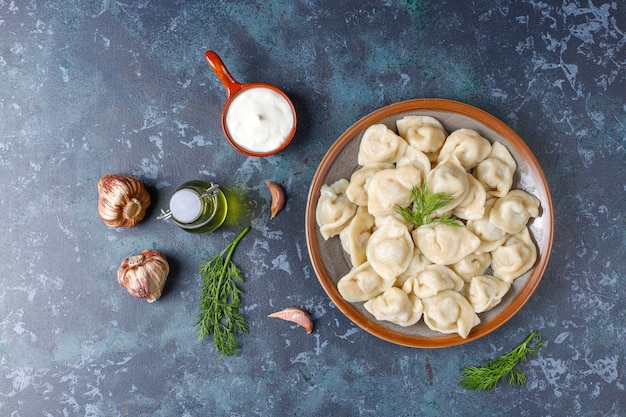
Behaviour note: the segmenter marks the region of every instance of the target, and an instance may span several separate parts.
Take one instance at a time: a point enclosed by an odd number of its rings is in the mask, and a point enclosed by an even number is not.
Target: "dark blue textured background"
[[[626,416],[626,318],[624,314],[626,233],[626,6],[623,2],[579,1],[335,1],[315,0],[237,1],[0,1],[0,197],[2,261],[0,265],[0,414],[8,416],[454,416],[483,415],[558,416]],[[329,147],[348,126],[371,111],[394,102],[421,97],[449,98],[480,107],[506,122],[526,141],[543,167],[552,191],[556,218],[554,250],[543,281],[520,313],[497,331],[471,344],[436,350],[411,349],[382,341],[359,329],[340,313],[321,289],[309,261],[304,233],[306,197],[315,169]],[[274,83],[292,97],[299,113],[299,128],[293,143],[277,156],[255,160],[234,152],[223,137],[219,119],[226,91],[202,57],[207,48],[218,52],[237,81]],[[199,292],[198,264],[219,250],[247,224],[253,228],[239,246],[235,259],[246,279],[244,301],[250,325],[239,356],[218,360],[209,340],[197,344],[195,324]],[[189,235],[155,218],[177,185],[195,178],[216,181],[243,199],[225,227],[210,235]],[[546,346],[523,366],[529,379],[524,389],[500,384],[492,394],[462,390],[457,381],[461,368],[507,352],[535,328],[545,336]],[[97,217],[97,180],[108,172],[138,176],[154,196],[147,219],[131,230],[109,230]],[[173,268],[163,297],[152,305],[131,297],[116,282],[115,271],[123,259],[149,247],[165,252]],[[309,336],[300,328],[265,316],[290,304],[304,307],[314,315],[316,330]],[[267,179],[283,185],[288,197],[286,209],[270,221]]]

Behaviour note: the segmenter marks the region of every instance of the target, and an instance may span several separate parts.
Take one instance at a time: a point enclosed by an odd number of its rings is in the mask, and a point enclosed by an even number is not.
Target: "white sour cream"
[[[290,104],[283,96],[271,89],[262,87],[254,87],[243,90],[236,95],[228,107],[226,117],[226,127],[231,137],[238,145],[247,150],[260,153],[269,152],[280,147],[289,137],[294,124],[294,116]]]

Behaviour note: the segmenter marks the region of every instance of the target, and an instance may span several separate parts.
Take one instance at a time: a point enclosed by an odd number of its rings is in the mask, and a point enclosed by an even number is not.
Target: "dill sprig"
[[[445,213],[438,217],[434,217],[434,213],[447,205],[453,200],[452,196],[441,192],[437,193],[431,193],[425,182],[419,187],[416,186],[412,187],[412,202],[408,208],[397,206],[398,213],[409,223],[417,227],[434,222],[438,222],[455,226],[461,226],[461,223],[456,219],[451,217],[450,213]]]
[[[498,358],[489,360],[479,367],[473,366],[468,366],[464,368],[460,379],[460,383],[464,388],[473,389],[478,391],[491,390],[496,387],[498,381],[508,375],[509,384],[525,385],[526,377],[523,371],[515,368],[519,363],[526,361],[528,355],[537,356],[539,348],[543,347],[543,342],[541,336],[537,331],[532,331],[525,341],[508,353]]]
[[[202,290],[200,298],[200,311],[197,323],[198,330],[198,342],[202,341],[204,337],[213,334],[215,350],[221,354],[220,358],[229,355],[237,355],[239,351],[238,334],[248,332],[247,320],[241,312],[241,302],[240,297],[242,290],[236,285],[243,282],[242,273],[232,261],[233,253],[237,245],[251,227],[246,227],[236,238],[223,249],[221,253],[200,266],[199,271],[202,277]]]

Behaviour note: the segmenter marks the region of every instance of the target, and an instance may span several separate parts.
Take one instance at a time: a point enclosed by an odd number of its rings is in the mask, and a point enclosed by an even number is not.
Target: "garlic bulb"
[[[146,299],[149,303],[153,302],[161,296],[170,268],[165,256],[162,253],[155,250],[144,250],[140,254],[124,260],[117,271],[117,277],[119,284],[126,288],[129,293],[136,297]]]
[[[133,227],[143,219],[150,204],[151,200],[150,196],[141,182],[134,177],[111,174],[107,174],[100,179],[98,183],[98,191],[99,195],[98,208],[99,215],[106,225],[113,228],[124,227]]]

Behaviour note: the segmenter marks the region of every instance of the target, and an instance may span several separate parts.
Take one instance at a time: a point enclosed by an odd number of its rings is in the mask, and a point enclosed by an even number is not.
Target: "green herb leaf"
[[[435,212],[449,204],[454,198],[446,193],[433,193],[429,191],[425,182],[419,187],[416,186],[412,187],[412,203],[408,208],[397,206],[398,213],[408,222],[416,227],[434,222],[438,222],[455,226],[462,226],[460,221],[451,217],[448,212],[443,215],[438,217],[433,217]]]
[[[239,350],[238,335],[248,331],[247,321],[241,312],[241,303],[240,296],[242,292],[236,284],[244,282],[241,272],[232,261],[232,255],[237,245],[251,227],[246,227],[237,237],[223,249],[221,253],[200,266],[199,271],[202,277],[202,290],[200,298],[200,313],[196,324],[198,328],[198,342],[202,341],[207,336],[213,333],[215,350],[221,354],[220,358],[227,355],[237,355]]]
[[[526,340],[510,352],[498,358],[487,361],[481,367],[471,366],[464,367],[460,380],[460,384],[465,388],[480,391],[494,389],[501,378],[508,376],[509,384],[524,386],[526,381],[526,377],[523,371],[514,368],[519,364],[526,361],[528,355],[537,356],[539,348],[543,347],[541,336],[537,331],[532,331]]]

